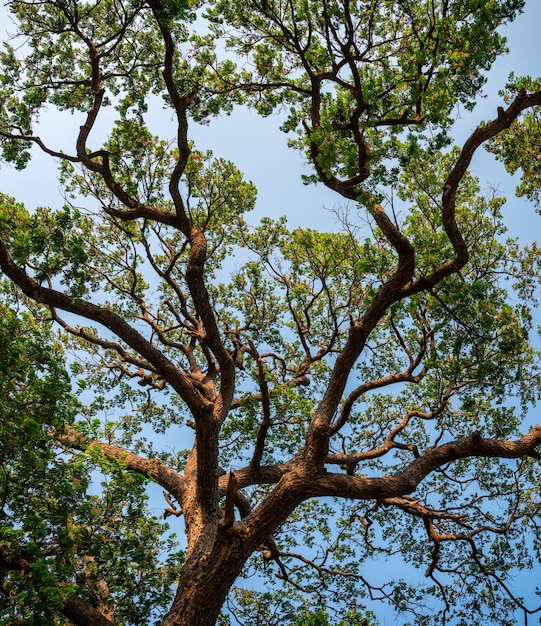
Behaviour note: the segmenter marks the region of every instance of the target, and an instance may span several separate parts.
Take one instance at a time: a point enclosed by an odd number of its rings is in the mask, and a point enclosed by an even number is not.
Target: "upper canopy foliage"
[[[528,415],[541,394],[540,357],[533,319],[541,280],[540,250],[507,238],[498,192],[486,192],[468,168],[475,151],[486,143],[511,172],[522,170],[521,194],[539,200],[539,80],[511,77],[494,118],[475,129],[462,147],[450,147],[457,107],[473,108],[492,62],[506,49],[501,28],[525,6],[523,0],[192,1],[55,0],[12,2],[8,4],[18,30],[0,56],[0,142],[4,160],[23,170],[36,148],[57,159],[66,203],[60,208],[28,207],[0,194],[0,266],[3,272],[0,338],[0,512],[1,623],[58,624],[213,624],[236,578],[255,575],[265,593],[234,586],[219,624],[229,624],[231,611],[247,624],[329,624],[366,624],[375,618],[363,611],[371,598],[384,599],[417,624],[511,623],[537,609],[510,581],[517,571],[539,562],[539,427],[531,427]],[[192,144],[188,121],[207,122],[237,105],[280,114],[282,126],[311,168],[306,180],[328,186],[345,204],[335,210],[336,225],[326,233],[310,215],[307,227],[290,229],[285,219],[270,215],[253,227],[246,216],[256,205],[256,189],[232,163]],[[47,131],[47,112],[52,108],[81,120],[71,145],[56,145]],[[388,578],[369,575],[377,556],[394,565]],[[186,538],[181,551],[173,532],[182,520]],[[427,577],[423,585],[411,573],[418,569]]]

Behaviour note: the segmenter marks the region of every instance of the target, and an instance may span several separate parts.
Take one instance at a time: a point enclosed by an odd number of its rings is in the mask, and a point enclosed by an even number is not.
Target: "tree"
[[[0,555],[3,623],[102,625],[150,623],[201,626],[228,622],[225,600],[270,625],[329,619],[368,621],[367,597],[384,599],[417,623],[509,623],[538,609],[521,598],[510,581],[513,572],[539,561],[539,426],[529,426],[528,413],[540,396],[540,371],[532,318],[541,275],[539,248],[505,239],[501,197],[485,193],[468,169],[476,151],[485,144],[513,171],[523,171],[522,192],[538,201],[540,81],[512,76],[493,119],[479,125],[460,148],[450,144],[457,107],[473,108],[490,64],[506,49],[500,27],[520,12],[523,0],[322,0],[261,0],[196,2],[192,0],[9,1],[18,31],[2,52],[0,132],[4,160],[23,170],[35,148],[58,160],[66,205],[30,210],[3,194],[0,203],[0,264],[5,282],[2,378],[2,506]],[[189,122],[203,122],[240,104],[266,115],[281,110],[282,128],[313,169],[305,182],[326,185],[346,204],[335,210],[339,227],[323,232],[268,218],[252,229],[244,217],[256,202],[256,190],[231,163],[198,150],[190,141]],[[38,116],[49,106],[82,121],[70,149],[46,139]],[[385,584],[370,577],[376,556],[425,570],[426,585],[391,572]],[[172,138],[155,136],[150,128],[157,112],[172,119]],[[238,587],[238,577],[255,575],[268,591]],[[19,323],[5,307],[9,304],[27,316]],[[157,488],[164,495],[160,511],[152,507]],[[67,366],[61,364],[57,341],[63,344]],[[74,391],[67,388],[68,367]]]

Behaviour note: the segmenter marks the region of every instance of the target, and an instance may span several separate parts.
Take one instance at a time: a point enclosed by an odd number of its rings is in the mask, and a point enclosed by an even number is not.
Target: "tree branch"
[[[419,279],[401,288],[400,299],[404,298],[413,294],[428,290],[447,276],[460,270],[468,262],[469,254],[466,243],[462,237],[455,219],[456,196],[459,186],[476,151],[483,143],[510,127],[523,111],[534,106],[541,106],[541,90],[529,94],[522,90],[506,110],[500,110],[496,119],[476,128],[465,143],[455,165],[448,175],[443,188],[442,201],[442,210],[443,224],[448,237],[454,248],[456,257],[445,262],[430,274]]]
[[[158,373],[170,383],[188,405],[195,416],[204,409],[206,402],[184,373],[172,364],[165,355],[114,311],[77,298],[72,298],[63,293],[53,289],[42,286],[36,282],[20,267],[13,261],[3,241],[0,240],[0,268],[27,296],[37,302],[75,314],[103,325],[114,333],[153,365]]]
[[[515,441],[482,438],[478,431],[460,439],[429,449],[421,454],[402,470],[394,475],[375,478],[369,478],[339,474],[323,474],[315,477],[311,474],[308,486],[309,496],[328,496],[347,497],[355,499],[373,499],[382,500],[388,498],[401,496],[413,492],[426,476],[440,467],[460,459],[474,456],[492,458],[514,458],[529,457],[540,458],[536,448],[541,445],[541,426],[537,425],[527,434]]]
[[[85,451],[94,447],[98,448],[104,456],[115,458],[125,464],[127,469],[143,475],[153,480],[169,492],[178,502],[182,502],[185,486],[185,479],[158,458],[146,459],[123,448],[95,440],[88,439],[75,429],[71,428],[65,433],[58,436],[58,440],[64,447]]]
[[[81,599],[75,595],[71,595],[65,602],[63,608],[59,611],[77,626],[115,626],[115,623],[106,618],[103,614],[91,605]],[[32,558],[23,551],[15,555],[7,556],[0,547],[0,568],[7,570],[12,570],[16,571],[22,576],[27,575],[31,570]]]
[[[63,608],[59,611],[77,626],[115,626],[116,622],[110,620],[92,606],[78,597],[72,594],[66,601]]]

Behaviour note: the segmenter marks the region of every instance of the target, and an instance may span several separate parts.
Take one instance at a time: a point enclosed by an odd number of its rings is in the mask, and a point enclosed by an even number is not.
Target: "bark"
[[[306,498],[319,495],[330,495],[355,499],[373,499],[381,501],[412,492],[424,478],[437,468],[459,459],[471,456],[480,456],[506,458],[517,458],[527,456],[538,456],[536,449],[541,443],[541,426],[536,426],[525,436],[515,441],[486,439],[476,432],[469,436],[426,451],[396,475],[371,478],[324,473],[314,474],[309,463],[300,463],[284,474],[268,497],[239,523],[234,523],[230,528],[219,527],[213,544],[201,541],[189,562],[185,565],[173,607],[160,626],[214,626],[229,589],[241,571],[246,560],[252,552],[268,538],[296,506]]]
[[[478,431],[464,437],[427,450],[394,475],[371,478],[327,473],[314,477],[309,489],[311,496],[333,496],[343,498],[380,500],[412,493],[427,476],[439,468],[460,459],[471,457],[490,458],[522,458],[527,457],[540,458],[537,448],[541,445],[541,426],[537,425],[524,436],[516,440],[502,440],[483,438]],[[345,455],[341,460],[345,463],[352,460]]]
[[[201,537],[198,547],[184,565],[172,608],[162,621],[159,626],[214,626],[217,620],[229,590],[241,572],[245,562],[252,550],[247,542],[243,542],[237,527],[218,528],[218,537],[213,546]]]
[[[387,240],[397,253],[398,262],[394,273],[380,288],[361,319],[351,327],[349,338],[336,360],[328,386],[310,425],[305,448],[305,458],[322,470],[328,451],[328,444],[332,429],[330,424],[336,412],[346,386],[350,372],[361,353],[369,336],[391,305],[411,295],[430,288],[465,266],[469,258],[469,252],[455,219],[456,194],[475,152],[482,144],[511,126],[524,110],[541,104],[541,90],[530,94],[522,90],[506,110],[500,110],[496,119],[475,129],[464,145],[456,163],[448,175],[443,190],[441,204],[444,229],[455,251],[455,257],[446,261],[431,274],[412,281],[415,268],[415,252],[410,243],[377,202],[364,192],[368,209]],[[363,190],[358,186],[360,181],[341,181],[332,175],[329,179],[321,170],[320,181],[349,200],[356,200]],[[312,113],[314,128],[319,124],[319,91],[313,96]],[[314,164],[317,170],[317,160],[314,153]]]
[[[313,496],[332,496],[362,500],[390,500],[412,492],[426,476],[443,465],[470,456],[515,458],[536,454],[535,448],[541,444],[541,427],[534,428],[528,435],[514,442],[484,439],[477,433],[426,451],[395,475],[375,478],[327,473],[324,465],[330,461],[353,467],[360,457],[352,455],[328,457],[329,437],[347,421],[352,403],[365,389],[361,386],[351,397],[333,427],[332,421],[338,412],[350,374],[370,334],[393,303],[433,286],[468,262],[468,251],[455,220],[456,195],[475,151],[484,142],[510,126],[523,110],[541,104],[541,92],[519,94],[508,109],[500,111],[497,119],[475,130],[464,146],[442,189],[441,207],[444,227],[456,255],[426,276],[415,279],[415,250],[396,224],[360,185],[369,177],[367,148],[360,127],[361,115],[368,105],[363,99],[358,72],[357,106],[351,118],[351,130],[357,143],[357,176],[341,181],[318,164],[319,145],[310,141],[311,160],[323,184],[353,202],[363,197],[372,216],[397,256],[396,268],[372,300],[362,318],[353,321],[345,347],[336,358],[328,386],[311,422],[302,458],[274,468],[260,467],[271,412],[265,370],[254,346],[251,351],[258,365],[260,393],[264,416],[250,467],[219,477],[219,429],[234,404],[235,363],[224,342],[205,283],[207,244],[204,233],[188,218],[179,184],[189,158],[188,111],[195,93],[179,93],[175,77],[177,54],[172,33],[162,17],[162,0],[148,0],[164,41],[163,79],[176,116],[178,157],[168,186],[175,211],[166,211],[145,205],[129,195],[115,179],[109,165],[109,152],[88,153],[87,142],[103,103],[104,94],[98,50],[90,44],[92,104],[77,139],[77,157],[64,156],[46,149],[39,138],[24,138],[40,145],[49,154],[83,164],[88,170],[98,173],[115,197],[122,203],[124,209],[104,208],[109,215],[123,222],[143,218],[178,228],[189,242],[190,252],[185,278],[202,329],[197,338],[216,362],[220,377],[219,393],[211,385],[204,394],[187,372],[180,371],[169,358],[113,310],[74,298],[38,283],[24,269],[15,263],[6,246],[0,241],[0,268],[32,300],[77,315],[103,325],[140,355],[185,400],[195,421],[196,441],[183,478],[157,459],[146,459],[115,446],[97,442],[81,442],[72,430],[64,435],[64,443],[78,449],[90,444],[98,446],[103,454],[124,460],[127,467],[159,482],[181,504],[188,538],[187,559],[181,571],[175,600],[160,626],[214,626],[229,591],[250,555],[264,542],[303,500]],[[113,622],[97,609],[75,595],[68,598],[61,612],[77,626],[113,626]],[[235,522],[234,507],[243,496],[237,491],[253,483],[276,483],[271,492],[254,511],[244,510],[242,521]],[[324,76],[315,74],[305,65],[312,81],[310,110],[311,132],[320,127]],[[0,565],[23,572],[30,565],[24,554],[9,558],[0,552]],[[406,125],[421,122],[420,108],[415,116],[379,120],[379,124]],[[347,12],[350,41],[343,51],[353,45],[354,27]],[[304,369],[290,384],[305,384]],[[401,376],[412,381],[416,363]],[[224,518],[219,507],[220,496],[226,494]],[[347,52],[346,59],[353,69],[357,60]]]
[[[10,254],[4,242],[0,240],[0,267],[3,273],[29,297],[36,302],[74,314],[98,323],[111,331],[150,363],[161,376],[170,383],[188,405],[196,413],[201,412],[208,405],[198,392],[187,375],[175,366],[154,344],[149,341],[121,316],[111,309],[93,304],[77,298],[73,298],[60,291],[42,286],[30,277],[23,268],[16,264]]]
[[[76,626],[114,626],[114,623],[105,617],[96,609],[76,596],[71,596],[66,602],[62,610],[62,614],[73,622]]]
[[[289,466],[287,471],[282,474],[271,492],[254,511],[241,510],[242,515],[248,514],[239,522],[232,522],[228,517],[213,525],[208,524],[198,536],[196,543],[189,550],[187,559],[182,569],[176,595],[171,609],[159,626],[214,626],[217,620],[230,588],[241,573],[246,561],[261,545],[265,544],[276,530],[299,504],[309,496],[313,477],[307,469],[307,464],[297,463]],[[232,490],[250,482],[250,470],[235,472],[234,480],[228,475],[221,478],[222,486],[230,489],[229,498],[233,498]],[[269,472],[268,478],[270,483],[277,473]]]

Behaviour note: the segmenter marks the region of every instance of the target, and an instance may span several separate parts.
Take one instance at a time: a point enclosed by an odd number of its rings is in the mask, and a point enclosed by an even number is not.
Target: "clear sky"
[[[259,189],[257,209],[251,219],[257,221],[263,215],[287,215],[291,225],[307,225],[307,218],[311,226],[330,224],[328,211],[321,211],[322,207],[331,208],[342,201],[337,195],[322,186],[304,186],[300,179],[301,173],[308,173],[301,155],[286,146],[287,136],[278,130],[280,122],[276,115],[264,119],[251,111],[237,110],[231,115],[213,119],[208,126],[192,124],[190,133],[198,149],[212,149],[215,155],[232,160]],[[497,60],[492,69],[482,97],[473,112],[462,111],[456,129],[457,143],[463,141],[480,121],[495,117],[497,106],[502,103],[498,93],[511,71],[518,75],[541,75],[540,31],[541,19],[541,0],[527,0],[523,14],[505,30],[510,50],[509,54]],[[37,157],[25,171],[20,173],[7,166],[0,167],[0,190],[13,196],[30,206],[60,203],[59,187],[55,175],[55,167],[49,158]],[[541,221],[537,220],[535,226],[531,227],[532,209],[525,201],[513,199],[513,188],[508,185],[500,187],[512,201],[508,207],[510,226],[527,239],[535,238],[536,233],[541,234]],[[41,132],[56,146],[71,147],[69,142],[81,122],[81,116],[66,120],[66,114],[61,115],[51,112],[43,118]],[[508,178],[491,156],[480,150],[471,167],[479,175],[485,184],[498,184]],[[175,133],[166,114],[155,119],[157,129],[170,137]],[[5,6],[0,6],[0,33],[10,29]]]

